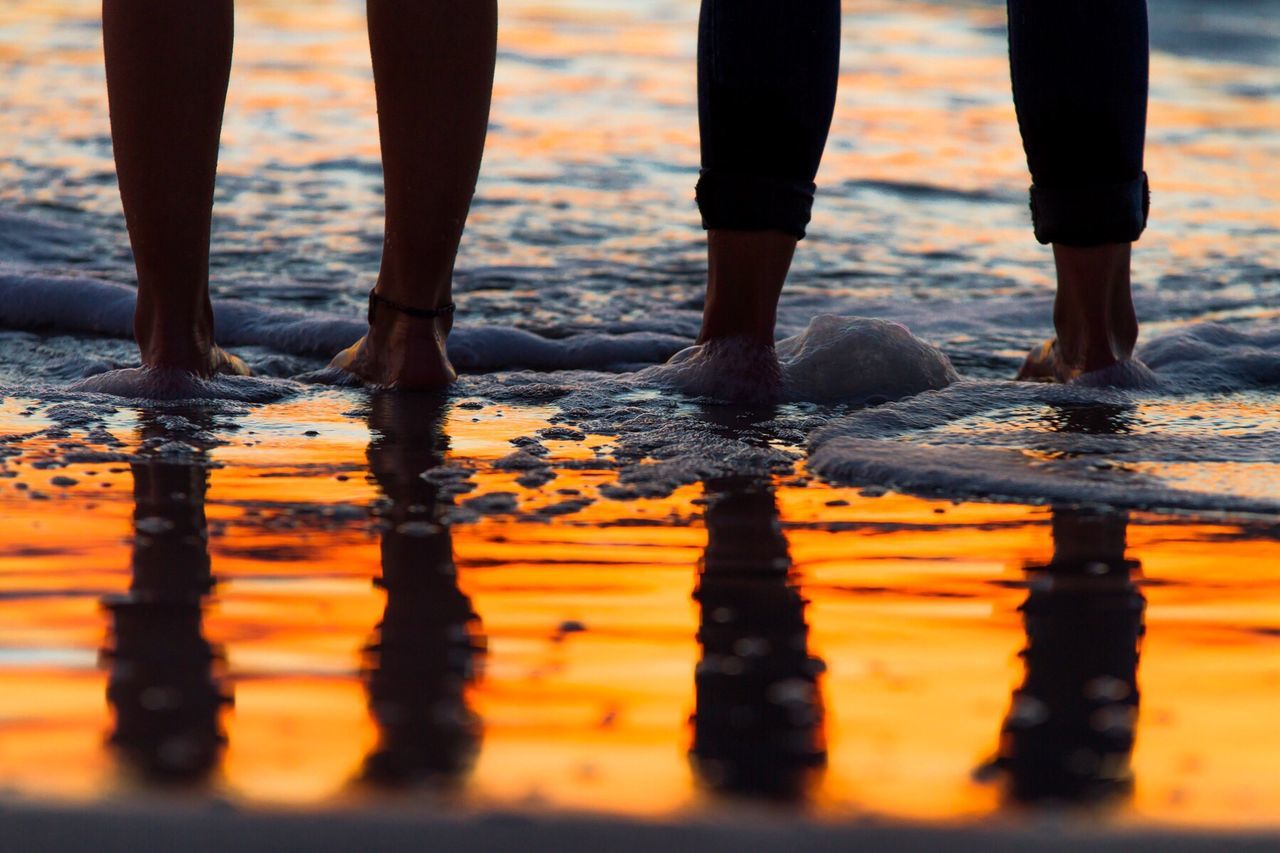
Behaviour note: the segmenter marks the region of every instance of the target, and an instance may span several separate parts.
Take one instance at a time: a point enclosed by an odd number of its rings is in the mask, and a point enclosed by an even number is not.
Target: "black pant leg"
[[[1143,166],[1148,88],[1148,28],[1146,0],[1008,0],[1010,49],[1015,105],[1032,178],[1031,203],[1037,238],[1043,242],[1085,246],[1136,241],[1146,225],[1149,193]]]
[[[815,189],[814,182],[833,115],[838,75],[840,39],[840,0],[703,0],[699,34],[699,111],[702,145],[702,170],[696,193],[705,229],[780,230],[802,238],[810,218]]]

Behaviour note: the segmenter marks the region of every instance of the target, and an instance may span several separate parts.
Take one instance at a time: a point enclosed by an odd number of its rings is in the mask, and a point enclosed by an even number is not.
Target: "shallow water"
[[[1028,802],[1077,801],[1097,819],[1204,825],[1270,825],[1279,803],[1272,773],[1280,699],[1280,582],[1273,571],[1278,528],[1270,522],[941,501],[823,485],[804,476],[710,476],[662,498],[607,499],[618,474],[599,460],[612,438],[559,432],[542,441],[555,478],[535,489],[516,482],[536,467],[511,465],[511,437],[533,438],[553,410],[331,392],[308,400],[242,412],[118,410],[102,419],[10,401],[0,413],[4,450],[0,690],[0,770],[11,796],[79,800],[202,791],[253,804],[444,800],[477,807],[566,808],[665,816],[729,806],[745,794],[835,820],[861,814],[938,820],[1020,813]],[[1051,707],[1056,729],[1000,737],[1036,701]],[[1082,768],[1060,779],[1051,767]]]
[[[273,384],[239,388],[245,400],[163,407],[67,391],[72,382],[130,364],[131,269],[110,159],[95,2],[16,0],[0,11],[0,394],[0,778],[13,796],[81,800],[196,788],[247,803],[382,802],[390,790],[472,804],[674,815],[757,795],[828,818],[864,814],[940,820],[1020,813],[1026,802],[1081,802],[1092,819],[1216,826],[1275,825],[1279,659],[1280,311],[1280,4],[1151,2],[1155,45],[1149,154],[1156,213],[1134,268],[1146,360],[1161,384],[1141,392],[1017,385],[1004,381],[1050,324],[1049,260],[1027,231],[1024,169],[1008,94],[1000,3],[847,2],[842,90],[813,225],[782,307],[780,336],[799,334],[819,313],[892,319],[943,351],[962,378],[942,389],[877,405],[919,387],[879,387],[834,403],[817,393],[758,411],[674,396],[636,374],[691,342],[701,309],[702,246],[690,195],[698,152],[692,82],[695,4],[644,0],[613,3],[505,1],[493,132],[458,274],[460,326],[450,346],[465,375],[449,401],[395,400],[291,381],[355,338],[380,249],[380,184],[371,85],[358,2],[242,2],[219,182],[212,274],[220,336]],[[839,365],[817,365],[817,380],[841,379]]]

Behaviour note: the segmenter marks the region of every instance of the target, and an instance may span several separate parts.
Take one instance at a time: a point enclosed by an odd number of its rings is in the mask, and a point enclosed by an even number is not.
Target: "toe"
[[[365,343],[366,338],[362,337],[359,341],[338,353],[331,361],[329,367],[349,371],[353,371],[354,366],[358,355]]]
[[[224,375],[251,376],[252,372],[246,363],[239,357],[220,349],[219,348],[217,355],[219,362],[218,367],[216,372]]]
[[[1017,381],[1035,381],[1048,382],[1057,381],[1058,372],[1057,367],[1058,357],[1056,339],[1050,339],[1032,349],[1027,356],[1016,377]]]

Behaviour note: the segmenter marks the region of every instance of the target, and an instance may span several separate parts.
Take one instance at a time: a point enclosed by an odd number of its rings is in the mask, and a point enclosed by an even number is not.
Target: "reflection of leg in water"
[[[1136,425],[1135,407],[1131,405],[1122,406],[1092,402],[1075,405],[1067,403],[1050,403],[1051,413],[1048,418],[1048,426],[1056,431],[1068,434],[1091,435],[1118,435],[1132,433]]]
[[[822,702],[817,681],[823,664],[808,654],[804,599],[792,581],[786,538],[779,528],[777,507],[772,491],[763,482],[744,478],[706,483],[708,543],[695,597],[700,604],[701,620],[698,638],[703,653],[695,675],[696,701],[692,755],[697,773],[706,784],[721,792],[784,798],[803,796],[826,760]]]
[[[467,704],[467,689],[476,677],[477,661],[485,646],[469,599],[458,589],[450,531],[442,519],[442,502],[438,486],[419,475],[441,464],[447,442],[442,431],[443,399],[388,395],[375,398],[369,426],[375,437],[367,453],[371,470],[391,503],[383,517],[381,586],[387,593],[386,608],[375,639],[368,648],[369,664],[366,680],[371,710],[380,733],[378,747],[366,760],[365,775],[372,782],[394,785],[425,781],[454,781],[467,770],[478,748],[481,722]]]
[[[103,654],[111,669],[107,698],[117,717],[111,741],[131,764],[153,780],[171,782],[199,781],[217,765],[224,741],[219,719],[222,707],[229,702],[214,671],[221,657],[202,634],[202,604],[214,586],[208,549],[204,501],[207,484],[207,461],[202,454],[197,459],[170,460],[159,456],[133,463],[136,527],[130,592],[104,601],[112,620],[112,639]]]
[[[1016,690],[1002,732],[998,765],[1008,773],[1010,798],[1024,802],[1053,798],[1074,801],[1096,801],[1127,792],[1131,786],[1129,764],[1139,703],[1136,675],[1145,601],[1131,578],[1139,564],[1125,559],[1127,515],[1055,510],[1053,526],[1055,554],[1048,566],[1030,566],[1031,591],[1022,608],[1028,641],[1023,654],[1026,670],[1023,684]]]

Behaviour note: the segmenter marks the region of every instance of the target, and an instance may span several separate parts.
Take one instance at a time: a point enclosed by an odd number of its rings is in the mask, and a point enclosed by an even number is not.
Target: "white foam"
[[[942,351],[914,335],[902,324],[884,320],[823,314],[816,316],[802,333],[780,342],[777,347],[787,398],[796,401],[864,403],[869,400],[894,400],[950,385],[960,378]]]
[[[478,371],[519,368],[539,370],[612,369],[661,361],[680,349],[688,341],[675,335],[647,332],[617,334],[587,333],[551,339],[518,328],[458,324],[449,338],[449,356],[459,370]],[[88,277],[45,274],[13,267],[0,268],[0,327],[131,337],[135,289],[125,285]],[[364,321],[270,306],[243,300],[223,299],[214,302],[217,343],[229,347],[257,346],[292,355],[328,358],[354,342],[367,330]]]
[[[809,469],[829,480],[855,484],[874,484],[909,493],[964,498],[994,499],[1037,504],[1048,503],[1102,504],[1144,508],[1259,513],[1280,513],[1280,495],[1234,494],[1172,484],[1151,471],[1127,471],[1108,460],[1090,456],[1053,456],[1027,453],[1024,449],[1008,447],[954,446],[836,436],[821,443],[810,459]]]
[[[1128,358],[1102,369],[1084,373],[1070,381],[1072,384],[1084,387],[1101,388],[1120,388],[1132,390],[1147,390],[1159,387],[1160,381],[1157,375],[1143,362],[1137,358]]]
[[[284,380],[237,376],[220,376],[204,379],[182,370],[172,369],[154,369],[142,367],[108,371],[73,383],[68,391],[107,395],[141,401],[168,401],[219,400],[249,403],[264,403],[277,401],[299,390],[299,385]]]
[[[1164,389],[1199,392],[1224,392],[1250,390],[1280,389],[1280,324],[1274,323],[1245,330],[1220,323],[1200,323],[1172,330],[1139,347],[1138,355],[1160,378]]]
[[[831,481],[855,485],[872,484],[907,492],[963,498],[1006,499],[1023,502],[1101,503],[1146,508],[1272,513],[1280,510],[1280,429],[1257,418],[1256,406],[1262,398],[1253,393],[1172,396],[1159,392],[995,381],[968,381],[893,404],[861,410],[823,426],[810,435],[809,469]]]
[[[960,378],[944,352],[915,336],[904,326],[893,321],[822,314],[813,318],[803,332],[776,344],[776,356],[766,348],[732,340],[691,347],[677,354],[668,363],[642,371],[637,378],[639,382],[677,390],[697,396],[740,401],[784,401],[857,404],[900,399],[927,390],[943,388]]]

